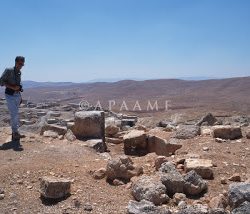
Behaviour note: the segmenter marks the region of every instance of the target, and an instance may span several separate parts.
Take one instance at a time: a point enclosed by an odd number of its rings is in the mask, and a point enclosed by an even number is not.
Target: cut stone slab
[[[175,141],[174,139],[166,140],[156,136],[152,135],[148,135],[148,152],[155,152],[157,155],[170,156],[174,154],[176,150],[180,149],[183,146],[179,144],[177,138]]]
[[[22,119],[21,118],[20,123],[26,125],[30,125],[34,124],[34,121],[26,120]]]
[[[213,137],[216,138],[226,139],[233,140],[237,139],[242,138],[242,132],[240,127],[226,126],[214,126],[213,129]]]
[[[49,199],[60,199],[69,195],[70,195],[71,183],[71,181],[63,178],[58,178],[46,176],[41,179],[40,188],[40,192],[42,197]]]
[[[57,125],[53,124],[47,124],[49,125],[44,125],[41,130],[40,134],[43,135],[44,132],[50,130],[50,131],[54,131],[55,132],[59,134],[57,135],[65,135],[67,133],[67,129],[68,128]]]
[[[105,121],[104,112],[102,111],[80,111],[75,113],[75,123],[73,128],[72,126],[72,130],[75,136],[79,139],[92,139],[99,138],[103,139],[104,142],[105,140]]]
[[[56,124],[58,121],[58,119],[54,118],[48,118],[47,121],[48,124]]]
[[[184,163],[184,168],[185,172],[188,172],[192,170],[196,171],[202,178],[207,179],[211,179],[213,178],[213,174],[212,167],[213,167],[212,160],[204,159],[200,159],[188,158],[190,159],[186,159]]]
[[[39,111],[38,113],[37,111],[37,116],[45,116],[47,113],[43,111]]]
[[[147,153],[147,136],[145,132],[144,131],[136,130],[132,130],[127,134],[123,136],[124,146],[124,151],[126,155],[130,155],[145,154]]]
[[[107,137],[105,138],[107,143],[118,144],[122,144],[123,143],[123,139],[117,138],[109,138]]]
[[[61,112],[50,112],[50,116],[53,117],[60,117],[61,116]]]
[[[121,123],[122,128],[123,126],[127,126],[131,127],[135,126],[136,122],[136,120],[134,119],[123,119],[122,118]]]

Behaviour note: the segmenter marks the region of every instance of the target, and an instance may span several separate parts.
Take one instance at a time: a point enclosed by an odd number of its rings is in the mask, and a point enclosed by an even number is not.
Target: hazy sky
[[[7,67],[12,66],[16,55],[24,55],[27,63],[23,69],[23,79],[39,81],[64,81],[85,82],[93,79],[168,78],[198,76],[219,77],[250,76],[250,0],[244,0],[21,0],[1,0],[0,13],[0,66],[1,72]]]

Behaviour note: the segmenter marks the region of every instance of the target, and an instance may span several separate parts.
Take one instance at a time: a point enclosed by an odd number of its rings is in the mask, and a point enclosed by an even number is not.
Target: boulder
[[[250,212],[250,202],[246,201],[243,203],[237,208],[232,211],[231,214],[249,214]]]
[[[195,204],[197,205],[186,207],[188,208],[183,209],[176,213],[179,214],[208,214],[208,208],[206,206],[199,204]]]
[[[237,207],[241,204],[246,201],[250,202],[250,183],[234,183],[229,186],[228,196],[229,200],[229,204],[232,208],[236,208]]]
[[[169,161],[167,159],[165,156],[158,156],[155,160],[155,161],[154,165],[156,170],[158,171],[162,164]]]
[[[105,123],[104,112],[102,111],[80,111],[75,113],[75,120],[74,127],[72,127],[72,130],[75,136],[79,139],[99,139],[97,138],[103,139],[104,142],[105,140]]]
[[[145,132],[144,131],[136,130],[132,130],[127,134],[123,136],[124,146],[124,150],[125,154],[131,155],[146,154],[147,154],[147,137]]]
[[[143,173],[143,171],[142,167],[138,167],[135,165],[133,164],[132,159],[124,155],[119,157],[118,157],[108,161],[108,163],[106,169],[107,180],[109,181],[113,181],[114,179],[118,179],[126,182],[130,181],[131,178],[135,176],[138,176]]]
[[[250,139],[250,131],[247,131],[246,136],[247,139]]]
[[[63,178],[48,177],[44,177],[41,179],[40,188],[40,192],[42,197],[49,199],[59,199],[68,196],[70,193],[71,183],[72,182],[68,180]]]
[[[156,206],[151,202],[146,200],[142,200],[139,202],[130,200],[127,209],[127,213],[130,214],[171,214],[171,211],[166,208],[162,207]]]
[[[198,135],[200,135],[200,127],[195,125],[180,125],[176,132],[175,137],[175,138],[180,139],[189,139],[193,138]]]
[[[200,159],[190,158],[185,160],[184,167],[185,172],[188,172],[192,170],[196,171],[201,177],[205,179],[209,179],[213,178],[213,174],[212,167],[213,167],[212,160],[204,159]]]
[[[164,162],[163,164],[162,162],[160,169],[159,167],[159,172],[168,173],[177,172],[177,171],[174,164],[171,162]]]
[[[213,208],[215,209],[210,209],[209,212],[209,214],[229,214],[227,211],[222,208]]]
[[[134,198],[138,201],[145,200],[147,200],[155,204],[156,205],[160,205],[169,201],[169,198],[167,194],[166,193],[166,188],[157,178],[153,177],[145,176],[141,176],[136,182],[132,184],[132,194]]]
[[[152,135],[148,135],[148,152],[154,152],[158,155],[170,156],[175,153],[175,151],[181,148],[182,146],[180,143],[179,145],[177,139],[172,139],[168,141],[162,138]]]
[[[176,193],[183,193],[184,189],[184,180],[181,174],[177,171],[172,171],[168,173],[161,173],[161,182],[165,185],[167,194],[170,196],[172,196]]]
[[[107,127],[106,125],[105,132],[105,133],[107,137],[112,137],[117,134],[120,130],[120,128],[115,125],[108,125]]]
[[[207,182],[203,180],[201,176],[197,174],[193,169],[192,171],[188,172],[184,177],[185,184],[184,185],[184,193],[187,195],[189,195],[193,196],[198,195],[207,190]]]
[[[214,125],[217,121],[217,119],[210,113],[207,114],[201,118],[197,124],[196,125],[200,126],[204,124],[205,122],[206,124],[206,125],[210,126]]]
[[[242,138],[242,132],[240,127],[226,126],[214,126],[213,129],[213,133],[212,133],[214,138],[218,138],[225,139],[233,140],[237,139]]]

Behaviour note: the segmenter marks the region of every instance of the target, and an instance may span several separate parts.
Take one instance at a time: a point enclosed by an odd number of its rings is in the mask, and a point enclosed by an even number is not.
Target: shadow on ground
[[[3,144],[0,146],[0,150],[8,150],[13,149],[15,151],[23,151],[23,148],[21,144],[20,145],[20,140],[13,140],[8,142],[7,142]]]

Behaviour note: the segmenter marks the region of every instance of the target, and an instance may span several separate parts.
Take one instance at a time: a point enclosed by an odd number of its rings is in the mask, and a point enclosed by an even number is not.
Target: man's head
[[[15,66],[17,70],[21,70],[21,69],[24,65],[25,61],[25,57],[21,56],[17,56],[15,59]]]

